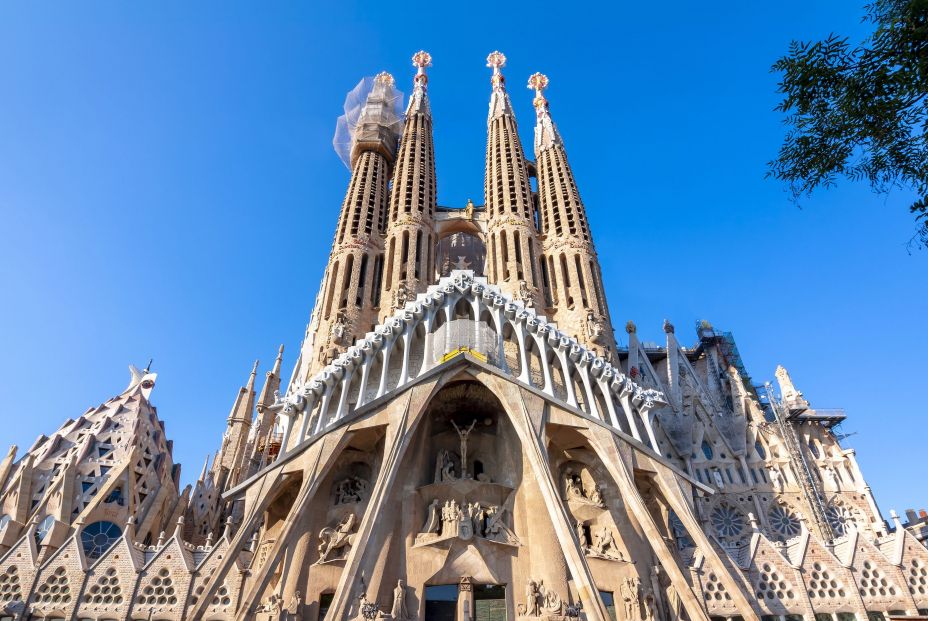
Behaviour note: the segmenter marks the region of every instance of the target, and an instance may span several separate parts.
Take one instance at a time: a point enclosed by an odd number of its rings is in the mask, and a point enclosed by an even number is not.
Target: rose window
[[[838,505],[831,505],[826,512],[826,517],[835,535],[839,537],[845,535],[848,531],[849,527],[854,523],[850,513],[845,507]]]
[[[732,537],[740,535],[743,531],[745,526],[745,521],[743,515],[735,508],[727,504],[722,504],[715,508],[711,515],[711,521],[714,527],[721,537]]]
[[[98,521],[91,524],[84,528],[81,534],[81,541],[85,554],[88,559],[95,560],[104,554],[119,538],[122,534],[121,529],[114,523],[107,521]]]
[[[769,515],[769,521],[774,532],[783,537],[793,537],[799,534],[801,527],[799,519],[785,507],[778,505],[772,508]]]

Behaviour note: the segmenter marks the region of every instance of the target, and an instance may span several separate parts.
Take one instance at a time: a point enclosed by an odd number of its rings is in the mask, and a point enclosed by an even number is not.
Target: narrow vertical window
[[[331,314],[331,308],[335,290],[337,287],[337,283],[339,271],[339,262],[335,262],[328,285],[328,290],[324,314],[324,316],[327,320]]]
[[[358,286],[355,299],[355,307],[361,307],[364,298],[364,294],[366,283],[368,261],[368,257],[366,254],[362,256],[360,264],[358,282]]]
[[[401,253],[399,271],[401,275],[401,278],[408,278],[408,265],[407,265],[409,250],[409,234],[407,230],[402,233],[402,238]]]

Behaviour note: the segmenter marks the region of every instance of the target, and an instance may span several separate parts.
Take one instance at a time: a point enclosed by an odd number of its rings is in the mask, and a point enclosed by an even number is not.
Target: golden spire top
[[[417,73],[414,79],[415,83],[423,82],[427,82],[427,78],[425,68],[432,66],[432,59],[430,54],[424,50],[420,50],[412,56],[412,62],[413,66],[417,67]]]
[[[395,81],[393,77],[389,72],[383,71],[375,76],[375,82],[381,84],[391,87],[395,85]]]
[[[535,91],[536,95],[533,103],[536,108],[547,104],[547,101],[543,93],[547,87],[549,82],[548,77],[541,73],[537,72],[529,77],[527,88]]]

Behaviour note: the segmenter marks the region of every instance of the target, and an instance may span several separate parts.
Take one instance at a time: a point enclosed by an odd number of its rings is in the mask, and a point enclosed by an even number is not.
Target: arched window
[[[708,441],[704,440],[701,447],[704,455],[707,460],[711,460],[714,455],[712,448]]]
[[[36,545],[40,545],[51,529],[55,521],[54,516],[45,516],[37,525],[34,533]]]
[[[11,520],[11,516],[6,514],[2,514],[4,515],[0,515],[0,532],[2,532],[7,525]]]
[[[86,557],[91,560],[95,560],[104,554],[119,538],[122,534],[121,529],[114,523],[107,521],[99,521],[90,524],[84,528],[81,534],[81,541]]]

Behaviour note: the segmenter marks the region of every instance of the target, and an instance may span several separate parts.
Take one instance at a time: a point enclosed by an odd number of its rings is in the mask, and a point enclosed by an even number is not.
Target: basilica
[[[522,145],[499,51],[486,58],[490,78],[484,203],[439,207],[429,91],[430,54],[418,51],[407,103],[388,72],[363,80],[349,95],[336,133],[335,148],[351,171],[324,277],[300,349],[285,378],[283,347],[260,383],[257,362],[235,397],[217,450],[192,485],[183,486],[165,425],[152,402],[156,373],[133,368],[127,389],[67,421],[20,453],[14,446],[0,463],[0,620],[63,620],[552,621],[876,621],[928,615],[928,550],[898,522],[885,523],[853,452],[839,443],[843,411],[816,409],[780,366],[772,383],[753,383],[731,334],[703,320],[685,334],[669,322],[653,327],[661,342],[642,340],[635,322],[612,323],[593,235],[546,93],[548,77],[532,74],[534,137],[529,154]]]

